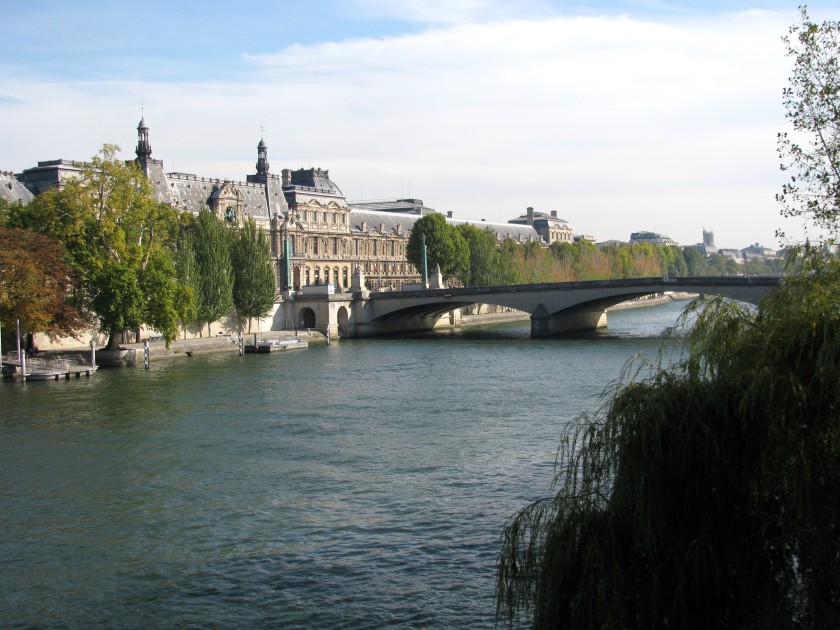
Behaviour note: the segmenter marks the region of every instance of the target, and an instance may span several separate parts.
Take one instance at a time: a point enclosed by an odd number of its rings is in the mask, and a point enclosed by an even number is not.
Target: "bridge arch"
[[[299,310],[297,320],[299,323],[301,328],[315,328],[317,323],[316,315],[313,309],[308,307],[304,307]]]
[[[705,294],[723,295],[737,300],[756,303],[779,282],[779,277],[703,277],[681,278],[654,277],[646,278],[447,289],[434,289],[377,293],[371,294],[366,310],[368,323],[378,324],[370,329],[385,332],[429,329],[446,313],[465,306],[478,303],[491,304],[515,309],[531,314],[533,335],[537,336],[592,329],[606,325],[606,309],[619,303],[644,296],[672,291]]]
[[[348,337],[350,332],[349,321],[349,314],[348,309],[344,306],[338,307],[337,314],[336,313],[339,338]]]

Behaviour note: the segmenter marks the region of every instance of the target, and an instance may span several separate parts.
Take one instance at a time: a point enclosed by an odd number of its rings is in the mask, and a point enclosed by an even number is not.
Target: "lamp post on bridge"
[[[426,235],[422,233],[422,281],[424,289],[428,288],[428,273],[427,254]]]

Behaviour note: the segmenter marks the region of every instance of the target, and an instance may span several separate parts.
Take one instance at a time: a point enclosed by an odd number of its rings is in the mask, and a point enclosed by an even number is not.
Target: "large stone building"
[[[528,207],[525,214],[509,221],[509,223],[523,225],[532,227],[539,235],[545,244],[550,245],[556,242],[565,243],[571,243],[574,238],[572,231],[567,221],[557,217],[557,211],[553,210],[547,215],[541,212],[535,212],[533,207]]]
[[[335,291],[349,290],[354,270],[361,269],[369,289],[381,290],[396,289],[420,282],[419,272],[406,260],[406,245],[415,220],[432,211],[419,198],[349,204],[340,188],[330,179],[329,171],[318,168],[282,170],[280,175],[271,173],[266,142],[261,139],[258,144],[255,171],[243,181],[225,180],[179,172],[166,172],[163,160],[153,158],[148,125],[142,118],[137,129],[136,161],[150,180],[158,200],[195,215],[207,208],[223,219],[239,225],[246,217],[253,219],[259,228],[270,232],[279,290],[302,292],[308,286],[332,284]],[[48,160],[18,174],[0,173],[0,192],[4,199],[26,203],[49,188],[61,186],[64,181],[81,173],[85,163],[63,160]],[[503,224],[454,220],[449,212],[447,219],[452,224],[472,223],[481,228],[491,228],[499,241],[510,238],[518,242],[537,241],[544,245],[572,241],[572,233],[567,222],[558,218],[556,212],[546,215],[528,208],[527,214]]]

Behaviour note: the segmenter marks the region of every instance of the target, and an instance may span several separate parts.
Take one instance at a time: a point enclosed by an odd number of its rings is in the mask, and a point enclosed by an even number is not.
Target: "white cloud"
[[[243,178],[253,170],[260,123],[264,124],[272,170],[318,165],[327,169],[349,198],[384,198],[410,194],[461,218],[507,221],[529,205],[544,211],[555,209],[578,231],[604,238],[627,239],[634,229],[657,229],[686,244],[700,241],[702,227],[715,229],[719,245],[740,247],[757,240],[774,247],[773,231],[781,223],[773,197],[781,182],[775,154],[775,135],[785,124],[779,98],[789,68],[780,41],[792,16],[753,12],[686,24],[651,23],[621,18],[559,18],[466,24],[455,18],[445,20],[456,25],[411,35],[289,47],[271,56],[249,57],[255,73],[235,84],[23,84],[13,80],[0,86],[0,113],[7,122],[0,131],[0,144],[15,161],[0,167],[18,169],[50,157],[86,158],[107,140],[133,149],[140,97],[145,99],[155,157],[166,160],[166,167],[219,177]],[[467,14],[481,2],[458,5]],[[412,11],[435,4],[408,4]]]

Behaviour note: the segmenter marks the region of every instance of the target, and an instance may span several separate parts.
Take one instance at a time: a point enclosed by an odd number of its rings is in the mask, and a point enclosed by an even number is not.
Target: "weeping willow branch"
[[[579,417],[562,435],[552,496],[525,507],[505,529],[498,563],[497,616],[509,628],[526,622],[538,628],[765,627],[837,627],[840,622],[840,266],[835,262],[812,274],[789,279],[757,309],[718,299],[692,303],[673,336],[684,336],[686,354],[673,362],[674,352],[661,354],[655,363],[634,362],[608,391],[596,413]]]

